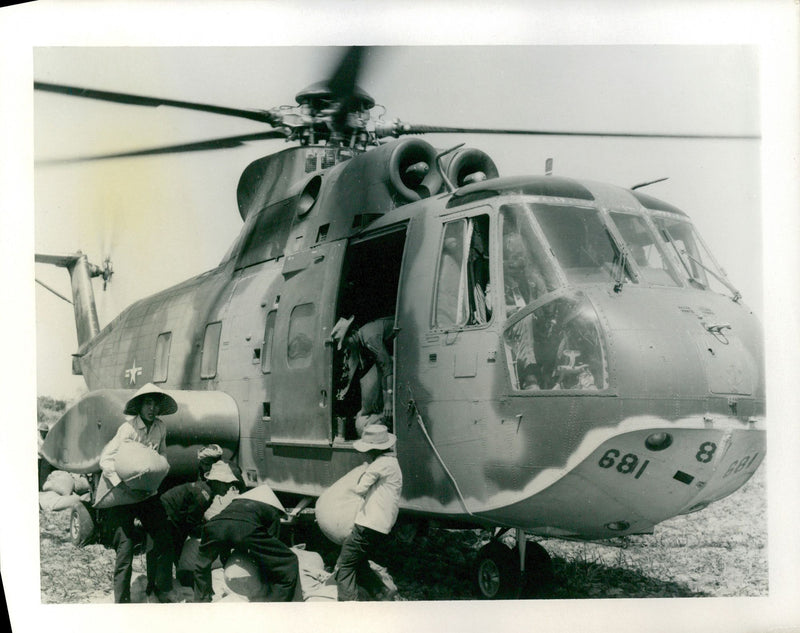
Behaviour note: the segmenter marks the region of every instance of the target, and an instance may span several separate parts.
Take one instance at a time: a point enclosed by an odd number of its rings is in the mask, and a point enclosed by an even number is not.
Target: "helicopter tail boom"
[[[73,255],[61,256],[35,254],[35,262],[55,265],[67,269],[70,275],[75,318],[79,348],[97,335],[100,330],[91,278],[104,275],[104,271],[99,267],[89,263],[86,255],[79,251]]]

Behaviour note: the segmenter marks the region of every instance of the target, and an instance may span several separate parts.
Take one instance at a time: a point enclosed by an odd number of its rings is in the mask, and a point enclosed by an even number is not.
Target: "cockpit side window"
[[[508,317],[518,310],[537,300],[541,296],[555,289],[558,285],[557,275],[550,262],[544,254],[544,250],[533,229],[526,206],[518,205],[503,205],[500,212],[502,231],[503,263],[503,281],[506,315]]]
[[[488,323],[492,314],[489,256],[489,215],[479,215],[472,218],[464,218],[445,223],[436,281],[434,316],[434,326],[439,328],[479,326]]]
[[[580,293],[571,293],[562,296],[554,295],[554,299],[535,308],[507,327],[503,335],[512,390],[517,391],[554,392],[566,390],[599,391],[608,388],[607,353],[601,336],[598,316],[588,299]]]
[[[252,220],[247,219],[251,227],[243,242],[236,266],[237,269],[280,257],[284,253],[294,217],[292,212],[294,200],[286,200],[261,210]]]
[[[665,286],[678,286],[678,280],[662,250],[660,243],[648,227],[644,218],[636,215],[616,212],[611,212],[610,215],[619,232],[627,244],[629,250],[644,280],[649,283]]]

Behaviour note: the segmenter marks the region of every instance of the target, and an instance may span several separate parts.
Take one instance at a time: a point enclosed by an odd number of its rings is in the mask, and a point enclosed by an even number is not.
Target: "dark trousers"
[[[152,576],[157,593],[168,592],[172,586],[172,575],[169,557],[170,540],[168,534],[167,519],[163,507],[156,496],[139,503],[114,507],[106,509],[106,519],[113,528],[113,546],[116,552],[114,571],[114,594],[116,603],[130,603],[130,589],[134,551],[137,539],[134,528],[134,520],[139,518],[146,535],[146,542],[148,577]]]
[[[188,537],[188,531],[177,526],[171,520],[167,519],[164,532],[165,539],[163,551],[167,559],[162,564],[169,569],[170,579],[170,584],[173,566],[176,566],[180,558],[182,549],[185,542]],[[147,551],[146,557],[147,567],[147,584],[146,593],[152,593],[156,588],[156,570],[159,568],[156,562],[156,551],[154,547]]]
[[[336,579],[339,601],[353,601],[359,599],[359,585],[363,587],[369,592],[374,594],[382,589],[383,584],[369,565],[369,560],[387,539],[386,535],[366,527],[356,524],[349,535],[342,544],[342,548],[337,561]]]
[[[276,536],[276,529],[269,530],[269,526],[260,526],[241,521],[227,519],[220,514],[203,526],[198,564],[194,576],[194,598],[196,602],[210,602],[213,593],[211,582],[211,565],[218,556],[225,562],[233,550],[246,554],[257,564],[268,586],[267,601],[292,601],[294,596],[299,576],[299,567],[296,555]],[[275,510],[275,521],[279,521],[279,515]]]

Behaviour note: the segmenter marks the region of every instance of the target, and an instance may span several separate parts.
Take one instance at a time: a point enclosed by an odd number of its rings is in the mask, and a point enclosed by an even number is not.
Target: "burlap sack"
[[[46,492],[51,491],[55,492],[62,496],[66,496],[71,495],[74,491],[74,481],[71,474],[64,471],[57,470],[50,473],[42,487],[42,490]]]
[[[266,588],[257,565],[250,558],[239,553],[233,553],[224,566],[224,575],[225,581],[229,589],[234,592],[249,599],[253,599],[266,594]]]
[[[132,489],[123,482],[114,487],[109,480],[105,476],[101,476],[98,484],[93,507],[100,509],[124,505],[129,505],[143,501],[157,493],[155,491],[151,492],[142,490],[136,490]]]
[[[54,490],[44,491],[39,493],[39,505],[41,509],[49,511],[56,511],[65,510],[70,508],[81,500],[79,496],[75,494],[61,495]]]
[[[165,457],[161,455],[156,451],[138,442],[125,442],[120,445],[114,460],[116,472],[130,489],[140,491],[155,492],[169,471],[169,464]]]
[[[336,544],[342,544],[353,528],[355,518],[365,499],[352,491],[368,465],[364,463],[349,472],[329,487],[318,499],[315,507],[316,520],[323,534]]]
[[[75,473],[71,473],[74,485],[74,493],[78,495],[82,495],[90,491],[91,487],[88,480],[86,476],[81,474]]]

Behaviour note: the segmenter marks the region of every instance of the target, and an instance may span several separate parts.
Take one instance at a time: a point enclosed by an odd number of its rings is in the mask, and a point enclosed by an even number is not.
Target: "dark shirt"
[[[166,512],[168,518],[176,527],[189,533],[193,532],[203,521],[203,516],[206,510],[210,507],[213,497],[211,489],[205,482],[197,481],[176,486],[168,490],[161,495],[161,502]]]
[[[280,510],[266,503],[249,499],[235,498],[230,504],[214,517],[208,521],[209,524],[221,521],[234,521],[265,529],[269,537],[277,537],[280,524]]]
[[[391,341],[394,335],[394,317],[384,317],[370,322],[359,328],[356,334],[360,350],[362,375],[371,368],[373,364],[377,364],[382,377],[393,374],[393,366],[392,357],[389,351],[391,347]]]

